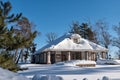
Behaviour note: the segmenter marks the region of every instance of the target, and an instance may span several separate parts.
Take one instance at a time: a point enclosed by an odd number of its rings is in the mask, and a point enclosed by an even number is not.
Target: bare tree
[[[57,39],[57,34],[53,32],[49,32],[51,33],[47,33],[46,36],[47,40],[45,41],[48,43],[50,43],[56,39]]]
[[[109,28],[108,30],[109,27],[107,23],[104,21],[100,20],[97,22],[96,23],[97,31],[96,29],[97,33],[96,33],[99,44],[103,45],[105,48],[109,48],[109,46],[111,43],[111,36],[109,32]],[[107,57],[106,55],[107,59],[109,58],[109,54],[107,52]]]
[[[120,60],[120,50],[119,50],[115,52],[117,54],[115,54],[118,59]]]
[[[120,60],[120,22],[118,26],[114,26],[113,28],[114,30],[117,34],[117,36],[113,38],[112,45],[117,47],[119,49],[117,53],[116,54]]]
[[[15,42],[16,46],[14,46],[18,48],[15,50],[19,49],[20,51],[19,55],[17,52],[16,54],[18,54],[17,57],[16,62],[17,64],[20,58],[20,56],[22,61],[23,61],[23,57],[24,53],[23,55],[25,49],[26,49],[28,53],[28,50],[31,46],[32,45],[35,38],[37,34],[37,32],[35,29],[33,32],[32,27],[34,27],[34,25],[32,25],[28,18],[24,17],[22,17],[18,22],[15,29],[14,28],[16,35],[15,36],[16,44]]]

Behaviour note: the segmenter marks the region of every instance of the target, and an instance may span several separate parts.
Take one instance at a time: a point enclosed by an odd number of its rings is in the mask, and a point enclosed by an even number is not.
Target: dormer
[[[74,41],[73,42],[78,44],[79,42],[80,44],[80,40],[81,36],[78,34],[72,34],[70,38]]]

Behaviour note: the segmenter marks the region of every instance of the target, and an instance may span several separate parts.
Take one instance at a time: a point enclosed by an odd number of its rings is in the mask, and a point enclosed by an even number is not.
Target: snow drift
[[[55,63],[55,65],[58,65],[61,66],[59,65],[64,66],[75,66],[80,65],[91,64],[96,65],[96,62],[95,61],[85,60],[73,60],[69,61],[59,62]]]
[[[33,80],[64,80],[62,77],[53,75],[40,75],[39,74],[35,75],[32,79]]]
[[[51,75],[45,75],[37,74],[31,79],[34,80],[64,80],[61,76]],[[110,80],[109,77],[105,76],[103,76],[102,80]],[[81,80],[88,80],[90,79],[84,78]],[[72,80],[76,80],[78,79],[74,79]],[[96,79],[99,80],[101,79]]]
[[[10,71],[0,68],[0,80],[29,80],[29,79],[23,76],[16,73],[14,73]]]
[[[98,64],[111,64],[116,65],[120,65],[120,60],[115,60],[109,59],[111,60],[105,59],[99,59],[95,62]]]

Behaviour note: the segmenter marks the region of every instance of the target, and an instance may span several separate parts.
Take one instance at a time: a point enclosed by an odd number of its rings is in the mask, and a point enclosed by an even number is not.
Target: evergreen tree
[[[17,64],[20,57],[20,55],[24,52],[25,48],[26,48],[26,49],[30,47],[33,43],[34,38],[36,37],[37,31],[33,31],[33,26],[26,17],[20,17],[22,16],[21,12],[20,14],[10,14],[10,12],[12,8],[12,7],[9,1],[4,3],[2,2],[0,2],[0,47],[2,50],[11,51],[15,51],[14,58],[14,62],[15,60]],[[14,26],[9,26],[12,25]],[[19,52],[19,56],[18,54]]]
[[[13,41],[14,41],[13,38],[12,34],[13,36],[13,27],[10,28],[12,29],[8,29],[8,25],[12,23],[12,24],[17,21],[18,21],[18,20],[21,16],[22,14],[21,13],[16,15],[12,14],[10,14],[10,12],[12,8],[11,4],[9,3],[11,2],[7,2],[3,3],[1,0],[0,5],[0,48],[8,50],[11,46]]]
[[[75,33],[81,35],[81,31],[79,22],[72,22],[74,23],[70,26],[71,30],[69,32],[71,33]]]
[[[87,23],[83,23],[80,25],[81,35],[82,37],[86,39],[89,39],[88,32],[88,24]]]
[[[88,25],[88,23],[82,23],[81,26],[78,22],[74,22],[71,27],[71,30],[68,32],[73,33],[75,33],[81,35],[81,37],[82,37],[91,41],[95,42],[95,34],[93,30],[92,32],[91,26]]]
[[[14,15],[16,14],[10,14],[10,12],[12,8],[12,7],[9,1],[5,2],[0,1],[0,50],[1,48],[0,55],[0,66],[3,68],[7,68],[9,70],[13,71],[17,71],[19,68],[15,63],[13,59],[13,55],[11,53],[10,55],[10,50],[13,50],[14,37],[13,35],[14,33],[13,26],[10,26],[10,24],[13,24],[18,21],[22,14],[21,13],[19,14]]]

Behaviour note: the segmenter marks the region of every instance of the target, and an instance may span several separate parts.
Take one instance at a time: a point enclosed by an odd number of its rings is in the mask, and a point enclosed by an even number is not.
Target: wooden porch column
[[[88,56],[88,60],[91,60],[91,52],[89,50]]]
[[[95,62],[96,59],[95,53],[96,54],[97,53],[93,52],[93,59]]]
[[[102,52],[103,56],[103,59],[106,59],[106,53],[104,52]]]
[[[93,60],[93,52],[91,52],[91,60]]]
[[[82,58],[82,60],[85,60],[85,52],[81,52]]]
[[[104,59],[104,54],[105,53],[101,52],[101,58]]]
[[[71,59],[70,50],[68,53],[68,61],[72,60]]]
[[[47,55],[47,64],[51,64],[51,59],[50,52],[48,52]]]
[[[91,60],[95,61],[95,52],[92,52],[91,55]]]
[[[46,58],[47,54],[48,53],[43,53],[44,58],[43,59],[45,60],[43,60],[45,64],[47,60]]]
[[[86,60],[89,60],[89,55],[87,54],[89,54],[87,50],[86,55]]]

